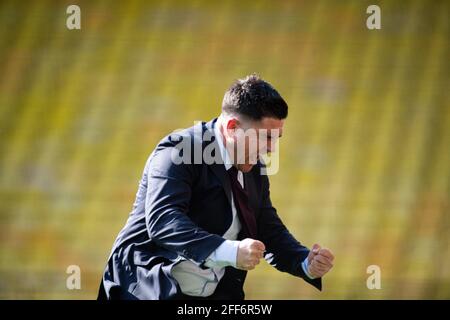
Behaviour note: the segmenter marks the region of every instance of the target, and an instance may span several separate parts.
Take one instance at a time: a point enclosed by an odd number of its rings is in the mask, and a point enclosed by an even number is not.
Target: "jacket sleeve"
[[[194,165],[186,164],[175,164],[171,159],[171,153],[175,148],[167,147],[155,150],[147,163],[144,176],[147,181],[147,190],[145,204],[145,216],[147,229],[150,239],[160,246],[188,259],[202,267],[209,255],[226,240],[218,235],[209,233],[196,225],[188,216],[194,178]]]
[[[322,283],[321,278],[311,279],[304,272],[301,264],[307,257],[309,253],[309,249],[299,243],[288,230],[279,217],[276,210],[273,206],[270,199],[269,181],[267,175],[262,175],[262,204],[260,214],[258,221],[258,239],[264,243],[266,247],[266,251],[265,258],[269,263],[280,271],[289,273],[295,276],[303,278],[304,280],[320,290],[322,289]]]

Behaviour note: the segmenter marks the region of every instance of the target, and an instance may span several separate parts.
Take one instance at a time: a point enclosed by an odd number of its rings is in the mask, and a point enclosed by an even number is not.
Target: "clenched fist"
[[[333,266],[334,256],[330,250],[326,248],[321,248],[319,244],[314,244],[308,256],[308,271],[310,275],[316,278],[319,278],[326,274]]]
[[[250,270],[254,269],[257,264],[259,264],[259,260],[263,257],[265,249],[265,245],[261,242],[257,240],[247,238],[241,241],[240,241],[237,254],[237,258],[236,267],[242,270]]]

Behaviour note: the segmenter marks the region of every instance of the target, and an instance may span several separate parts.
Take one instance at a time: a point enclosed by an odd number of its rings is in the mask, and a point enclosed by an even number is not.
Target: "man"
[[[299,243],[289,232],[280,219],[270,200],[268,179],[259,156],[274,151],[275,142],[282,136],[284,122],[288,112],[287,104],[274,88],[256,75],[251,75],[234,83],[224,95],[221,115],[216,119],[170,135],[162,139],[147,161],[131,213],[125,226],[118,235],[105,270],[99,292],[99,299],[244,299],[243,286],[247,271],[254,269],[263,257],[277,269],[301,278],[321,290],[321,277],[331,269],[334,257],[330,250],[314,245],[311,251]]]

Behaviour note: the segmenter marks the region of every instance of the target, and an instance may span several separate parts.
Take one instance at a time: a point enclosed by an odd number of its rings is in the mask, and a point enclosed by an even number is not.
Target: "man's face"
[[[265,117],[258,121],[232,118],[228,120],[227,124],[228,134],[229,138],[234,142],[234,153],[233,157],[238,169],[244,172],[249,172],[260,158],[260,156],[275,151],[275,145],[277,141],[281,136],[283,131],[284,120],[270,117]]]

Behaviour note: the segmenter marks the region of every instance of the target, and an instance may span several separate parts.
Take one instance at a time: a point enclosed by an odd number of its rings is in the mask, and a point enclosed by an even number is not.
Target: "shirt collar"
[[[217,120],[214,126],[214,134],[219,147],[219,149],[225,168],[228,171],[232,166],[232,162],[230,158],[227,150],[223,142],[223,136],[218,124]]]

